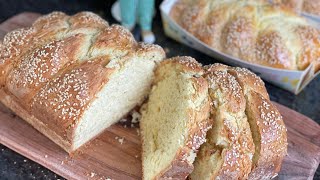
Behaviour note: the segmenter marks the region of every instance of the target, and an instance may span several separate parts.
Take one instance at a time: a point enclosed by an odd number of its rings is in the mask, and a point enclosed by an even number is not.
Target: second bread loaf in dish
[[[230,0],[226,1],[222,0],[177,0],[170,13],[171,17],[181,26],[196,37],[214,49],[240,59],[248,61],[252,63],[276,68],[294,70],[305,70],[310,64],[314,64],[314,71],[320,70],[320,34],[318,29],[303,18],[286,8],[272,5],[266,1],[252,0]]]

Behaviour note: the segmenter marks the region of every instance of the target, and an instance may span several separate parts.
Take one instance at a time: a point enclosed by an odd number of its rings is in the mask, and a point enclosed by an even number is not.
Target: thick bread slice
[[[196,151],[205,140],[205,135],[207,131],[211,126],[210,120],[208,120],[209,112],[208,86],[206,80],[200,76],[203,74],[202,67],[193,58],[187,57],[176,57],[162,62],[158,67],[156,71],[155,80],[148,102],[142,107],[142,117],[140,123],[143,148],[142,156],[143,172],[143,179],[147,180],[156,179],[184,179],[192,172],[193,168],[192,164],[196,155]]]
[[[116,122],[133,108],[144,100],[150,89],[156,65],[165,58],[165,53],[161,47],[154,45],[147,45],[136,42],[129,31],[118,25],[109,26],[108,23],[95,14],[88,12],[81,12],[71,17],[59,12],[54,12],[37,20],[30,29],[23,29],[15,33],[8,33],[0,52],[0,69],[4,72],[0,80],[0,94],[4,96],[0,101],[10,108],[37,129],[68,152],[72,152],[97,135],[112,124]]]
[[[205,76],[209,84],[209,93],[211,100],[211,112],[210,116],[213,120],[213,128],[207,132],[207,141],[201,147],[195,162],[194,164],[195,168],[189,178],[194,180],[199,179],[207,180],[212,179],[247,179],[251,169],[252,159],[254,152],[254,145],[247,117],[245,113],[246,101],[241,87],[235,78],[226,71],[220,71],[225,67],[222,65],[216,64],[209,69]]]
[[[247,103],[246,108],[246,112],[251,129],[255,145],[255,153],[253,159],[252,171],[249,176],[249,179],[254,179],[258,180],[263,179],[270,179],[277,175],[280,170],[283,158],[287,153],[287,139],[286,128],[281,115],[276,108],[270,101],[262,80],[256,75],[244,68],[229,68],[228,72],[234,75],[244,90]]]

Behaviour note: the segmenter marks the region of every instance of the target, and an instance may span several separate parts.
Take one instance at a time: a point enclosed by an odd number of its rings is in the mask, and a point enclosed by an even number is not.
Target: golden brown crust
[[[36,32],[35,36],[41,43],[42,44],[46,43],[51,40],[53,40],[57,38],[57,36],[61,35],[67,32],[70,27],[70,23],[69,25],[68,20],[70,17],[65,14],[61,12],[52,12],[52,13],[42,16],[35,21],[32,26],[35,30]]]
[[[311,14],[318,15],[319,17],[320,13],[320,1],[316,0],[304,0],[303,5],[303,11],[308,13]]]
[[[269,99],[269,96],[265,87],[265,85],[261,78],[247,69],[245,68],[235,67],[237,68],[230,68],[229,66],[228,72],[234,76],[237,80],[241,86],[245,94],[249,91],[254,91],[262,95],[264,98]]]
[[[33,116],[30,112],[25,110],[20,104],[14,96],[10,95],[9,95],[2,90],[0,90],[0,102],[10,109],[20,117],[21,117],[32,126],[47,137],[65,150],[66,152],[70,153],[75,150],[73,148],[72,150],[72,145],[67,141],[65,141],[64,137],[63,137],[59,135],[53,130],[40,120]]]
[[[83,12],[78,13],[70,17],[70,19],[68,20],[71,25],[71,29],[85,28],[96,29],[103,29],[109,26],[108,22],[106,21],[96,14],[87,11],[83,11]]]
[[[279,33],[275,31],[267,31],[265,32],[260,32],[257,38],[257,63],[267,66],[276,68],[285,69],[291,69],[293,65],[292,66],[291,61],[289,61],[290,56],[291,56],[290,52],[286,47],[285,43]]]
[[[277,175],[280,170],[283,159],[287,151],[287,138],[285,125],[279,112],[272,104],[269,99],[269,96],[262,80],[253,73],[246,69],[242,68],[234,68],[219,64],[204,67],[209,74],[214,73],[221,76],[229,74],[234,77],[241,87],[243,95],[242,95],[245,105],[241,108],[245,107],[251,132],[246,132],[252,134],[255,146],[255,152],[252,163],[251,171],[247,179],[269,179]],[[235,97],[226,96],[226,98],[231,105],[224,108],[228,112],[236,112],[238,105]],[[228,82],[227,80],[220,80],[216,77],[211,77],[210,80],[217,83]],[[223,177],[229,179],[227,178],[237,179],[232,177],[230,173],[225,173]],[[206,146],[205,152],[210,153],[210,147],[216,148],[213,146]],[[230,93],[236,90],[231,90],[232,85],[225,85],[225,88],[229,88]],[[203,153],[201,148],[199,158],[207,156]],[[224,157],[227,153],[223,152],[220,152]],[[216,112],[211,110],[213,116]],[[210,99],[215,99],[213,95]],[[231,160],[228,158],[227,162]],[[244,139],[244,136],[240,137]],[[214,123],[213,127],[215,127]]]
[[[215,0],[211,1],[203,0],[197,0],[193,1],[187,0],[179,0],[173,7],[170,13],[171,17],[181,26],[197,38],[216,50],[253,63],[275,68],[294,70],[303,70],[320,58],[319,48],[320,42],[315,37],[319,37],[320,33],[306,20],[284,6],[272,5],[265,0],[257,1],[223,1]],[[304,44],[308,41],[312,42],[312,46]],[[313,34],[308,36],[304,34]],[[306,28],[301,29],[301,26]]]
[[[206,178],[215,179],[246,179],[251,170],[252,158],[254,151],[254,146],[249,125],[246,118],[245,109],[246,102],[241,88],[236,79],[227,72],[226,66],[218,64],[206,68],[209,69],[205,75],[205,77],[209,83],[209,93],[211,100],[211,118],[214,120],[213,125],[213,129],[209,130],[207,137],[207,141],[201,148],[195,163],[198,166],[190,177],[192,179],[205,178],[203,177],[197,177],[203,173],[201,173],[203,166],[209,166],[209,162],[205,162],[210,160],[212,155],[221,157],[221,164],[208,172],[202,174],[206,174]]]
[[[273,2],[277,3],[281,3],[286,6],[295,10],[300,13],[303,12],[310,14],[316,15],[320,15],[320,1],[316,0],[274,0]]]
[[[78,34],[62,40],[53,41],[41,47],[35,49],[29,53],[24,55],[22,59],[15,64],[15,66],[8,75],[6,85],[8,92],[10,92],[17,97],[20,101],[22,105],[26,105],[26,109],[28,104],[30,104],[30,101],[38,90],[45,84],[55,76],[60,70],[73,63],[76,62],[76,58],[77,52],[81,48],[81,44],[85,36]]]
[[[270,179],[277,175],[280,170],[283,158],[287,155],[287,140],[286,129],[282,117],[278,111],[274,106],[269,100],[264,98],[259,94],[255,92],[251,91],[247,96],[247,113],[251,118],[255,119],[254,122],[258,128],[258,133],[260,136],[260,146],[256,146],[259,148],[258,160],[257,158],[253,163],[252,171],[249,176],[249,179]],[[257,154],[257,148],[256,151]]]
[[[35,41],[33,38],[33,36],[35,32],[34,28],[21,28],[23,29],[18,29],[10,32],[5,35],[2,45],[2,47],[0,50],[0,75],[1,73],[0,80],[0,87],[4,85],[7,74],[11,69],[15,61],[15,58],[19,56],[21,54],[27,50],[24,47],[25,45]]]
[[[235,68],[221,64],[217,63],[215,63],[215,64],[207,66],[205,66],[206,71],[211,72],[219,70],[220,71],[226,71],[230,74],[234,76],[242,88],[243,93],[246,94],[249,90],[254,91],[262,95],[264,98],[269,99],[269,96],[265,87],[265,85],[261,78],[252,72],[245,68],[235,67]]]
[[[112,58],[118,58],[122,56],[127,54],[130,50],[135,50],[137,46],[137,43],[134,38],[130,31],[121,26],[117,25],[112,25],[102,30],[97,36],[95,41],[92,45],[90,51],[91,56],[111,55],[109,56]],[[111,57],[114,56],[116,57]]]
[[[60,12],[52,12],[52,13],[39,17],[33,24],[32,26],[36,28],[35,29],[39,30],[43,29],[44,30],[51,28],[58,28],[65,25],[66,24],[66,20],[70,17],[65,14],[66,13]]]
[[[255,141],[256,150],[253,161],[252,171],[249,175],[249,179],[269,179],[277,175],[280,170],[283,159],[287,151],[287,138],[285,125],[279,112],[271,103],[267,92],[261,79],[251,72],[243,68],[229,68],[228,72],[235,77],[244,90],[246,99],[246,112],[254,138],[259,139]]]
[[[272,3],[279,5],[279,4],[284,5],[287,7],[292,9],[298,12],[301,12],[303,5],[303,0],[273,0]]]
[[[173,64],[174,65],[178,65],[177,68],[179,68],[182,72],[197,73],[201,75],[203,74],[203,70],[202,65],[193,58],[188,56],[178,56],[166,60],[162,62],[160,66],[163,65],[169,64],[169,65]]]
[[[320,41],[319,37],[320,31],[317,29],[313,27],[305,26],[300,26],[295,29],[297,35],[298,35],[302,45],[303,46],[302,50],[299,55],[298,53],[298,59],[301,61],[298,61],[297,65],[299,69],[304,69],[308,67],[311,63],[317,63],[317,60],[319,60],[320,54]]]
[[[253,6],[246,6],[242,10],[246,14],[240,15],[242,14],[237,14],[229,20],[225,26],[222,31],[222,36],[221,43],[223,47],[222,51],[233,56],[250,61],[255,61],[255,48],[257,29],[257,25],[255,16],[257,9]]]

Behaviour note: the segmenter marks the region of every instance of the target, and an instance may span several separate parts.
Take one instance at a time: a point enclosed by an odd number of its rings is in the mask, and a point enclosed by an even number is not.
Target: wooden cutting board
[[[59,147],[22,120],[1,104],[0,105],[0,143],[36,162],[48,168],[58,174],[69,179],[129,179],[141,179],[141,147],[140,138],[138,134],[138,128],[126,127],[122,124],[117,124],[109,128],[89,145],[83,148],[71,157]],[[275,103],[283,116],[286,125],[288,130],[288,154],[283,163],[278,179],[312,179],[320,161],[320,127],[317,123],[303,115],[298,113],[279,104]],[[0,25],[0,40],[6,32],[16,28],[30,25],[38,15],[33,13],[24,13],[13,17]]]

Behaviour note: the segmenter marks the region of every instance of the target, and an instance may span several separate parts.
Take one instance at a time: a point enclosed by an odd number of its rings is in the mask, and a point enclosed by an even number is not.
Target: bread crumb
[[[126,122],[127,122],[127,119],[121,119],[120,122],[123,122],[121,123]]]
[[[91,172],[90,177],[94,177],[96,174],[93,172]]]
[[[124,138],[123,137],[121,138],[117,136],[114,138],[119,141],[118,142],[122,145],[124,141]]]
[[[124,138],[119,138],[118,140],[121,145],[124,143]]]
[[[132,118],[132,121],[130,122],[134,123],[138,123],[139,122],[141,118],[141,114],[135,110],[134,111],[133,110],[131,114]]]

